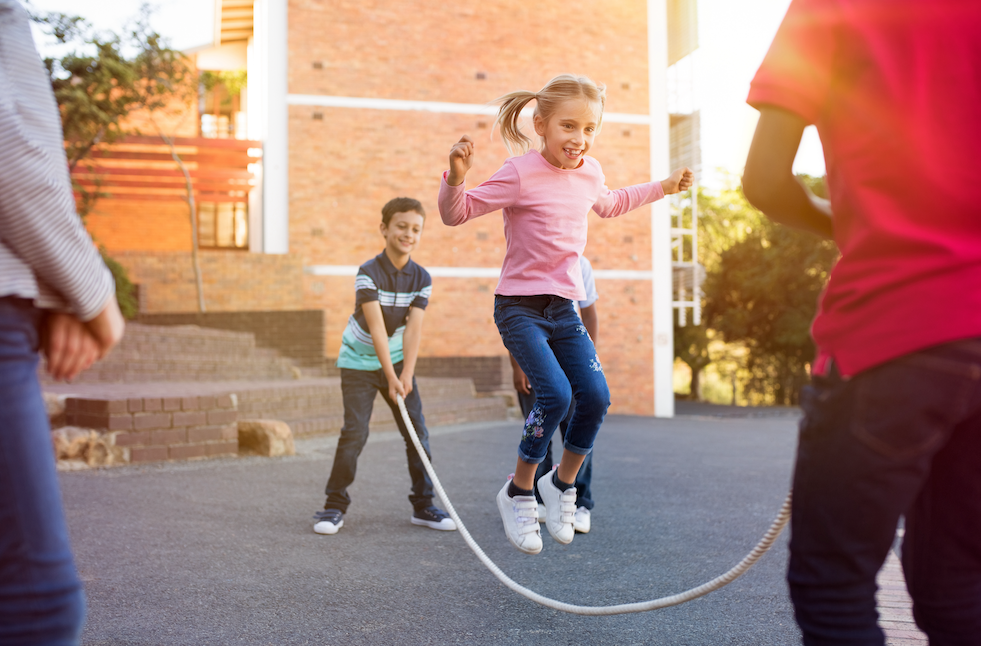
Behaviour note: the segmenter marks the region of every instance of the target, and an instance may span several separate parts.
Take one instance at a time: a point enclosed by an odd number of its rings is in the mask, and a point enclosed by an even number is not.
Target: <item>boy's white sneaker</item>
[[[575,533],[574,524],[576,508],[577,492],[574,486],[564,491],[560,491],[552,482],[552,471],[543,475],[537,482],[538,490],[546,509],[546,527],[550,535],[558,542],[562,544],[568,544],[573,540]]]
[[[574,516],[574,528],[575,532],[585,534],[589,532],[591,525],[590,510],[580,505],[576,510]]]
[[[316,512],[314,519],[316,521],[314,525],[314,531],[319,534],[328,535],[336,534],[343,525],[343,512],[336,509],[327,509]]]
[[[444,531],[455,531],[457,526],[448,513],[434,506],[431,506],[427,508],[415,511],[411,517],[411,523],[415,525],[428,527],[432,529]]]
[[[520,551],[527,554],[538,554],[542,549],[542,540],[537,515],[537,503],[534,496],[508,496],[508,490],[511,480],[510,476],[497,496],[497,503],[503,521],[506,534],[510,543]]]

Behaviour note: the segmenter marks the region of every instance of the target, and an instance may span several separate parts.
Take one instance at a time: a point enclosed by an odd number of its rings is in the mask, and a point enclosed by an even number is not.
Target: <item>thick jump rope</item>
[[[727,572],[699,586],[677,594],[646,601],[606,606],[586,606],[570,604],[548,598],[520,585],[505,574],[484,552],[472,537],[457,513],[441,484],[420,442],[409,416],[401,395],[397,395],[397,402],[405,425],[436,491],[445,504],[448,512],[466,543],[478,558],[499,581],[515,592],[539,604],[557,610],[573,614],[593,616],[643,612],[678,605],[705,595],[730,583],[747,571],[772,545],[788,521],[791,513],[792,492],[789,492],[777,516],[763,537],[748,555]]]

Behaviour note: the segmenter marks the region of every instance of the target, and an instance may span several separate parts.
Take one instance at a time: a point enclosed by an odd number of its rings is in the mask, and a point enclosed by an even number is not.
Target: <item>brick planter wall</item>
[[[70,397],[65,400],[65,417],[68,425],[114,433],[114,445],[128,449],[129,462],[140,462],[183,459],[221,455],[236,455],[238,451],[237,428],[238,412],[235,396],[221,395],[178,397],[153,397],[109,399]]]

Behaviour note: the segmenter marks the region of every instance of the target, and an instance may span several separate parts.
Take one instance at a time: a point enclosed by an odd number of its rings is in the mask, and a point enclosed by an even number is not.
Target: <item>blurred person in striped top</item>
[[[85,615],[84,597],[71,552],[51,445],[50,428],[37,374],[41,353],[45,356],[47,372],[56,380],[70,380],[108,353],[123,335],[124,321],[116,302],[114,281],[77,215],[63,144],[61,122],[50,82],[33,42],[27,13],[17,0],[0,0],[0,273],[0,409],[5,423],[0,428],[0,643],[35,644],[77,644]]]

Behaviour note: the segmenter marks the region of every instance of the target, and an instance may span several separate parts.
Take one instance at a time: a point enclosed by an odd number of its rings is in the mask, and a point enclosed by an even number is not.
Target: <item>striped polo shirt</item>
[[[63,143],[60,118],[49,78],[34,46],[27,13],[17,0],[0,0],[0,297],[30,298],[38,308],[70,310],[84,322],[97,316],[115,289],[113,279],[77,215]]]
[[[356,297],[355,309],[342,336],[342,343],[336,366],[343,368],[372,371],[381,369],[363,311],[363,303],[379,301],[386,328],[391,360],[394,365],[403,360],[403,336],[410,306],[425,310],[432,290],[432,281],[428,272],[410,259],[401,270],[395,268],[384,251],[360,267],[355,281]]]

